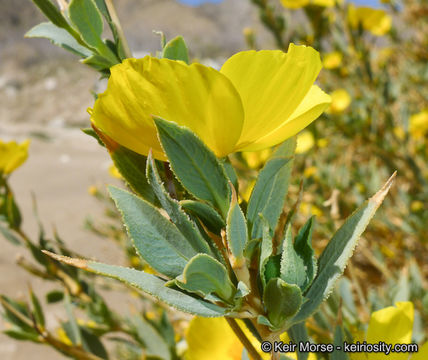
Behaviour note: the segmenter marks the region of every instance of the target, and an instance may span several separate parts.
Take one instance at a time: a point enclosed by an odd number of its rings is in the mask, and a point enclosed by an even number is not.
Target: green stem
[[[127,58],[131,58],[132,54],[130,50],[129,45],[125,36],[118,17],[112,0],[105,0],[105,3],[113,23],[114,24],[116,28],[117,34],[119,38],[125,54]]]

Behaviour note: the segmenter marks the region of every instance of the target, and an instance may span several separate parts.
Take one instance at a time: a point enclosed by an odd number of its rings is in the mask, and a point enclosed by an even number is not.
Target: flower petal
[[[290,45],[288,54],[278,50],[250,51],[240,52],[226,61],[221,70],[231,81],[240,94],[245,112],[245,119],[241,136],[237,148],[241,149],[281,127],[296,110],[311,88],[321,68],[321,63],[319,53],[310,47]],[[288,135],[288,130],[282,134]],[[279,143],[287,138],[278,140]],[[288,137],[294,135],[290,133]]]
[[[414,310],[412,302],[396,302],[396,307],[392,306],[382,309],[373,313],[370,320],[366,339],[367,343],[373,344],[382,341],[388,344],[392,344],[403,343],[407,344],[411,342],[413,323]],[[383,353],[368,353],[368,360],[388,360],[392,358],[390,356]],[[404,360],[408,358],[408,353],[394,353],[394,360]]]
[[[296,134],[321,115],[324,110],[329,106],[331,99],[329,95],[324,92],[317,86],[313,85],[303,100],[287,120],[280,126],[270,133],[260,138],[253,143],[243,147],[239,150],[248,151],[254,151],[275,145]]]
[[[28,149],[30,142],[28,139],[18,145],[15,141],[13,141],[6,143],[0,140],[0,173],[3,173],[7,175],[11,173],[25,162],[28,157]]]
[[[243,109],[239,95],[227,78],[214,69],[198,64],[188,65],[182,62],[165,59],[159,59],[148,56],[142,59],[128,59],[112,68],[107,90],[96,100],[91,119],[95,126],[122,145],[146,156],[152,147],[154,156],[159,159],[165,160],[157,135],[152,116],[157,116],[187,127],[194,131],[217,156],[224,156],[231,152],[240,135],[243,122]]]

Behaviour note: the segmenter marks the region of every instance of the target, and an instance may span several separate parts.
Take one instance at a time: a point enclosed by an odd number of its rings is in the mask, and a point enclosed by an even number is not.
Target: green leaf
[[[178,36],[171,40],[164,46],[162,54],[162,58],[165,58],[173,60],[179,60],[183,61],[188,64],[189,64],[189,60],[188,51],[186,44],[182,36]]]
[[[20,245],[21,243],[21,242],[13,233],[8,227],[3,227],[3,225],[0,221],[0,232],[4,237],[7,240],[14,245]],[[2,216],[2,219],[0,219],[1,221],[3,218]],[[6,220],[5,218],[4,220]]]
[[[162,185],[162,181],[156,168],[156,165],[152,156],[149,152],[146,166],[147,178],[162,207],[168,214],[171,220],[197,253],[201,253],[212,254],[212,253],[207,243],[203,238],[195,226],[184,211],[182,211],[180,204],[175,200],[171,198]]]
[[[285,142],[277,148],[273,155],[260,172],[253,190],[251,194],[247,210],[247,219],[251,233],[251,238],[261,238],[263,225],[259,216],[260,212],[268,222],[271,230],[274,231],[278,220],[283,208],[287,191],[292,168],[293,159],[292,158],[295,147],[295,140],[294,137]]]
[[[291,225],[289,224],[286,231],[285,238],[283,245],[283,250],[281,260],[280,278],[289,284],[293,284],[297,285],[301,289],[303,289],[307,278],[305,269],[305,265],[302,259],[296,251],[293,245],[293,242],[291,230]]]
[[[268,282],[265,288],[263,296],[263,301],[266,308],[269,320],[276,329],[282,328],[286,325],[286,321],[296,314],[299,310],[303,300],[301,292],[297,285],[291,285],[279,278],[274,278]]]
[[[88,57],[81,61],[82,63],[92,67],[98,71],[104,71],[109,70],[112,65],[111,61],[103,56],[95,54]]]
[[[46,294],[46,299],[47,303],[55,303],[60,301],[63,300],[64,296],[64,292],[56,290],[53,290]]]
[[[102,43],[101,37],[103,30],[103,24],[101,15],[93,0],[72,0],[69,6],[69,15],[72,22],[80,32],[83,39],[87,44],[97,49]]]
[[[197,198],[208,201],[219,209],[223,217],[226,218],[229,204],[230,191],[226,175],[224,169],[219,162],[213,152],[207,148],[205,144],[189,129],[159,118],[154,119],[163,148],[170,162],[172,170],[185,188]]]
[[[54,45],[59,46],[79,56],[84,57],[88,57],[92,55],[92,52],[77,42],[74,37],[65,30],[49,22],[44,22],[34,27],[25,34],[25,37],[32,38],[45,38],[50,40]]]
[[[302,293],[309,287],[316,275],[317,269],[317,263],[314,251],[312,247],[312,237],[313,229],[315,222],[315,217],[313,216],[308,220],[300,230],[298,234],[295,239],[294,246],[295,251],[302,259],[304,265],[306,269],[306,281],[302,288]]]
[[[101,55],[108,59],[111,63],[112,66],[120,61],[102,40],[101,38],[103,30],[103,21],[100,12],[94,2],[94,0],[72,0],[68,8],[71,21],[79,31],[83,40],[90,46],[98,51],[100,55]]]
[[[73,312],[73,308],[69,294],[66,291],[64,299],[65,307],[68,317],[68,322],[63,324],[64,329],[69,337],[73,344],[78,346],[82,345],[82,336],[81,331]],[[68,324],[68,328],[64,326],[66,324]]]
[[[224,158],[222,162],[223,167],[228,178],[233,185],[237,193],[239,188],[238,177],[234,168],[230,162],[228,158]]]
[[[17,330],[7,330],[3,331],[3,333],[12,338],[16,340],[31,341],[37,343],[41,343],[40,335],[38,333],[34,332],[27,332],[19,330],[15,329]]]
[[[114,278],[137,288],[153,296],[167,304],[179,310],[195,315],[207,317],[219,317],[225,315],[225,309],[221,307],[191,296],[176,290],[169,288],[165,286],[165,281],[159,278],[154,275],[128,268],[117,266],[93,262],[88,262],[85,269],[94,271],[98,274]]]
[[[146,157],[124,147],[120,145],[113,151],[110,151],[111,157],[116,167],[126,181],[135,192],[143,197],[147,201],[153,204],[157,204],[155,202],[156,197],[152,189],[148,183],[145,175],[146,169]]]
[[[206,296],[214,293],[227,302],[231,303],[236,292],[236,289],[229,278],[227,270],[221,263],[210,256],[205,254],[198,254],[192,258],[186,266],[182,275],[177,278],[177,285],[184,290],[197,293]]]
[[[297,323],[302,321],[313,314],[317,310],[319,306],[329,295],[333,289],[335,282],[342,274],[348,261],[351,256],[359,238],[367,226],[384,199],[389,190],[392,185],[395,174],[395,172],[382,188],[371,198],[361,206],[350,216],[346,220],[343,225],[339,228],[322,253],[319,260],[319,269],[318,274],[309,289],[305,295],[306,301],[293,321]]]
[[[239,261],[244,259],[244,249],[248,241],[248,237],[247,226],[245,218],[243,213],[238,204],[235,191],[234,189],[232,199],[227,218],[227,226],[226,228],[228,245],[231,252],[235,258]]]
[[[210,205],[201,202],[190,200],[183,200],[179,202],[183,208],[198,217],[209,230],[216,234],[220,234],[221,230],[227,226],[224,221],[217,211],[213,209]]]
[[[187,240],[179,231],[174,224],[169,221],[153,206],[149,203],[128,192],[115,187],[110,186],[109,189],[111,196],[122,214],[127,231],[135,246],[140,256],[153,268],[157,271],[167,276],[174,278],[182,273],[188,260],[196,254],[195,250],[191,246]]]
[[[280,277],[280,271],[281,255],[277,255],[273,256],[270,256],[265,264],[264,273],[265,282],[263,283],[265,284],[271,279],[273,278]]]
[[[259,272],[261,280],[263,287],[266,285],[265,268],[273,251],[272,238],[270,234],[270,229],[267,220],[263,218],[263,215],[259,215],[262,217],[263,229],[263,233],[260,251],[259,268]]]
[[[6,210],[7,220],[11,229],[15,230],[19,229],[22,222],[22,218],[21,213],[15,201],[15,199],[12,193],[8,192],[6,195]]]
[[[68,32],[71,27],[64,16],[62,14],[53,3],[49,0],[32,0],[35,4],[52,23],[58,27],[66,29]]]
[[[337,347],[343,348],[344,338],[344,334],[342,326],[338,325],[337,325],[335,329],[334,336],[333,344],[334,346],[334,350],[331,355],[331,360],[349,360],[349,357],[347,353],[342,350],[337,350]]]
[[[45,327],[45,319],[44,315],[43,310],[38,299],[32,290],[30,288],[30,295],[33,307],[33,312],[36,323],[42,326],[43,327]]]
[[[170,360],[171,356],[168,345],[162,337],[150,323],[146,320],[140,316],[134,316],[130,319],[133,326],[134,326],[139,339],[142,341],[145,346],[145,355],[148,357],[156,357],[163,360]]]
[[[305,324],[305,323],[302,322],[294,325],[289,328],[287,332],[291,341],[296,344],[302,343],[309,342],[309,338]],[[297,353],[297,360],[307,360],[310,353],[306,352],[300,352],[299,350],[299,346],[296,347]]]

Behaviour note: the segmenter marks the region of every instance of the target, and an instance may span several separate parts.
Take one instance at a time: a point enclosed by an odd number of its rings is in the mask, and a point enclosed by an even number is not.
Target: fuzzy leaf
[[[247,214],[247,218],[251,231],[251,239],[262,237],[263,227],[259,216],[260,212],[268,222],[271,229],[274,230],[284,205],[293,163],[292,157],[295,147],[295,139],[291,138],[279,146],[269,161],[265,165],[259,174],[248,204]]]
[[[213,209],[210,205],[201,202],[190,200],[182,200],[180,203],[183,208],[184,209],[190,212],[199,218],[209,230],[216,234],[220,234],[221,230],[227,226],[224,221],[217,211]]]
[[[92,55],[92,52],[77,42],[74,37],[70,35],[67,31],[49,22],[44,22],[38,25],[37,25],[30,30],[25,34],[25,37],[32,38],[45,38],[50,40],[53,44],[61,47],[79,56],[84,57],[88,57]]]
[[[177,280],[177,285],[184,290],[201,294],[204,296],[215,294],[227,302],[232,302],[236,289],[230,280],[226,268],[220,262],[205,254],[198,254],[190,260],[186,266],[182,275]]]
[[[164,58],[170,59],[173,60],[179,60],[183,61],[188,64],[189,64],[189,60],[188,51],[186,44],[182,36],[178,36],[168,42],[163,49],[162,56]]]
[[[247,224],[243,213],[239,206],[237,201],[236,194],[234,193],[227,218],[227,237],[228,245],[233,255],[237,259],[244,259],[244,249],[248,241]]]
[[[304,225],[299,231],[295,239],[294,246],[295,251],[302,259],[304,265],[306,269],[306,280],[302,288],[302,293],[309,287],[316,275],[317,269],[317,263],[314,251],[312,247],[312,237],[313,229],[315,222],[315,217],[311,217]]]
[[[129,235],[133,242],[140,256],[152,267],[157,271],[167,276],[174,278],[182,273],[188,260],[196,254],[195,250],[191,246],[187,240],[172,223],[162,216],[158,209],[147,202],[128,192],[115,187],[110,186],[109,189],[111,195],[122,215]]]
[[[283,250],[281,260],[280,278],[289,284],[296,284],[300,289],[304,288],[306,280],[306,274],[304,261],[294,248],[291,230],[291,225],[288,225],[285,236],[285,239],[283,243]]]
[[[319,260],[319,270],[317,275],[305,296],[307,300],[293,320],[295,323],[303,321],[314,313],[322,302],[328,297],[332,290],[336,281],[342,274],[348,261],[351,256],[359,238],[365,229],[378,208],[382,203],[392,184],[395,173],[378,192],[355,211],[352,215],[348,217],[343,225],[339,228],[322,253]]]
[[[218,317],[225,315],[225,309],[205,301],[191,296],[179,291],[169,288],[165,286],[165,281],[153,275],[132,269],[128,268],[92,262],[88,262],[86,269],[94,271],[99,274],[114,278],[133,286],[153,296],[167,304],[179,310],[200,316],[209,317]]]
[[[208,201],[219,209],[224,218],[226,217],[229,203],[230,192],[226,174],[223,168],[212,151],[208,149],[204,143],[190,130],[174,123],[158,118],[154,119],[162,146],[170,162],[172,170],[185,188],[197,198]]]
[[[206,241],[202,237],[198,230],[188,217],[184,211],[182,211],[180,204],[175,200],[171,198],[164,188],[152,156],[150,152],[147,159],[146,173],[147,171],[147,178],[162,207],[168,214],[171,220],[197,253],[201,253],[212,254],[212,253]]]
[[[303,298],[300,290],[297,285],[291,285],[279,278],[274,278],[268,282],[265,288],[263,296],[263,301],[267,311],[269,321],[274,327],[276,329],[282,328],[285,324],[285,322],[297,313],[301,306]]]

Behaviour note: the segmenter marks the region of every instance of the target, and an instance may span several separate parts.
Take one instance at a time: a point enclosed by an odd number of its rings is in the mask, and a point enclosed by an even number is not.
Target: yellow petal
[[[229,78],[238,91],[241,98],[245,113],[245,118],[241,136],[235,150],[259,150],[247,146],[275,131],[288,121],[310,91],[313,84],[321,68],[319,53],[312,48],[291,44],[287,53],[278,50],[250,51],[240,52],[226,61],[220,72]],[[287,129],[282,129],[282,137],[269,145],[274,145],[293,135],[306,126],[308,123],[297,126],[298,130],[288,132]]]
[[[296,134],[321,115],[324,110],[328,107],[331,101],[331,97],[320,89],[317,85],[313,85],[310,90],[294,112],[287,120],[272,132],[258,139],[253,143],[246,146],[244,150],[254,151],[275,145]]]
[[[369,324],[366,341],[372,344],[382,341],[388,344],[406,343],[410,343],[412,334],[414,310],[412,302],[397,302],[395,307],[391,306],[372,313]],[[368,353],[368,360],[390,360],[392,356],[382,353]],[[394,353],[393,360],[404,360],[408,359],[408,353]]]
[[[418,352],[413,354],[410,359],[413,360],[424,360],[428,359],[428,343],[427,341],[424,345],[420,346],[419,347]]]
[[[6,143],[0,140],[0,173],[9,174],[13,172],[17,168],[25,162],[28,157],[28,149],[30,142],[28,139],[23,142],[24,143],[18,144],[14,141]]]
[[[142,59],[128,59],[112,68],[107,90],[97,98],[92,114],[91,120],[100,130],[122,145],[146,156],[152,147],[154,156],[159,159],[165,160],[157,135],[152,116],[156,116],[188,127],[198,135],[211,150],[219,157],[225,156],[232,151],[240,135],[243,122],[243,110],[239,96],[230,81],[223,75],[214,69],[198,64],[188,65],[182,62],[146,56]]]

